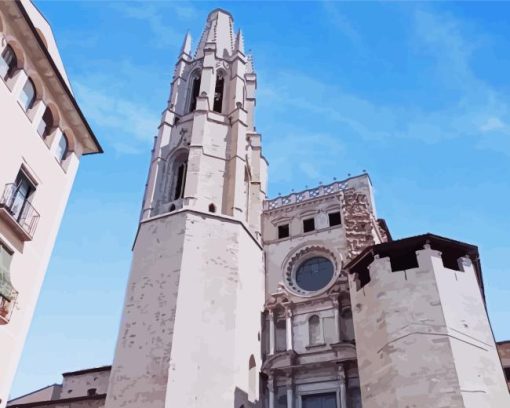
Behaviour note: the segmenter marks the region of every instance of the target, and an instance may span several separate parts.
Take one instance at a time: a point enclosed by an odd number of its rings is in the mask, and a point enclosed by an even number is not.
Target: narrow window
[[[177,175],[174,193],[174,200],[182,198],[184,196],[185,180],[187,168],[187,161],[183,161],[185,162],[180,163],[178,167],[177,168]]]
[[[256,378],[257,374],[256,363],[253,355],[251,355],[249,359],[249,365],[248,370],[249,368],[248,381],[248,397],[249,401],[255,401],[256,397]]]
[[[505,367],[504,370],[505,376],[507,381],[510,382],[510,367]]]
[[[245,167],[244,185],[245,203],[245,217],[246,221],[249,221],[250,199],[250,178],[249,173],[247,167]]]
[[[332,228],[332,226],[340,225],[341,223],[341,221],[340,212],[334,212],[328,214],[329,220],[329,224]]]
[[[309,322],[309,344],[312,345],[320,344],[322,342],[321,333],[320,320],[319,316],[315,315],[314,315],[309,318],[308,324]]]
[[[36,97],[35,86],[33,82],[30,78],[27,78],[27,80],[20,94],[19,99],[21,105],[25,112],[26,112],[32,107]]]
[[[15,71],[17,67],[17,60],[16,55],[14,51],[10,45],[8,45],[4,50],[1,55],[0,62],[0,76],[5,80],[12,76]]]
[[[209,206],[209,212],[214,213],[216,212],[216,208],[214,204],[211,203]]]
[[[68,152],[68,142],[67,138],[63,132],[59,140],[55,154],[55,156],[60,163],[64,161],[67,156]]]
[[[303,232],[309,232],[315,230],[315,225],[314,218],[311,218],[303,220]]]
[[[37,130],[39,134],[43,139],[46,138],[49,134],[54,125],[53,124],[54,120],[53,119],[53,115],[50,109],[47,106],[37,129]]]
[[[224,92],[224,79],[223,72],[219,71],[216,78],[215,90],[214,99],[213,109],[215,112],[222,113],[223,94]]]
[[[285,224],[283,225],[279,225],[278,228],[278,238],[280,239],[284,238],[289,237],[289,224]]]
[[[189,112],[191,112],[195,111],[198,97],[199,96],[201,79],[200,77],[200,73],[198,73],[192,77],[191,86],[191,96],[190,101]]]
[[[275,333],[276,337],[275,346],[275,351],[279,352],[287,350],[286,349],[286,320],[284,319],[277,319],[275,325]]]

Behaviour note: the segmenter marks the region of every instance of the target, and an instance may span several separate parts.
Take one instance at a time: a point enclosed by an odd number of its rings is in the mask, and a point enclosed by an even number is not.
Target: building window
[[[316,230],[315,229],[315,222],[314,218],[311,218],[303,220],[303,232],[305,233]]]
[[[35,85],[31,79],[27,78],[25,85],[23,87],[19,97],[19,101],[21,105],[26,113],[33,105],[35,101],[36,97]]]
[[[65,134],[63,132],[59,140],[55,154],[55,156],[60,163],[61,163],[66,159],[68,152],[68,140]]]
[[[335,392],[331,392],[329,393],[316,394],[308,395],[301,395],[301,408],[337,408],[337,396]]]
[[[216,208],[214,204],[211,203],[209,206],[209,212],[214,213],[216,212]]]
[[[251,355],[249,359],[248,376],[248,397],[249,401],[255,401],[256,397],[257,397],[256,392],[256,381],[257,373],[256,362],[253,355]]]
[[[30,181],[24,173],[20,171],[16,179],[14,188],[11,195],[8,206],[10,210],[12,216],[21,224],[25,222],[26,215],[27,211],[27,207],[29,207],[29,201],[35,190],[35,187]]]
[[[14,73],[17,68],[17,64],[18,64],[16,55],[14,51],[10,45],[7,46],[3,51],[1,55],[0,62],[0,76],[5,80],[11,77]]]
[[[316,315],[314,315],[309,318],[308,322],[309,328],[309,344],[311,345],[315,345],[323,343],[322,339],[321,330],[320,318]]]
[[[330,227],[334,226],[342,224],[341,223],[341,219],[340,212],[334,212],[328,214],[329,222]]]
[[[0,244],[0,324],[4,324],[8,323],[13,303],[17,294],[17,293],[12,284],[10,278],[10,265],[12,260],[13,254],[10,250],[1,243]]]
[[[195,111],[197,102],[197,99],[199,95],[200,90],[201,80],[200,72],[198,71],[191,76],[190,93],[189,112],[191,112]]]
[[[92,388],[87,390],[87,395],[89,396],[93,396],[97,394],[97,390],[96,388]]]
[[[222,113],[223,96],[224,92],[224,75],[222,71],[219,71],[216,78],[213,109],[215,112]]]
[[[504,370],[505,375],[507,382],[510,382],[510,367],[505,367]]]
[[[329,259],[319,256],[308,259],[301,264],[299,266],[296,272],[295,279],[297,286],[302,290],[310,292],[320,290],[327,286],[333,277],[334,273],[334,268],[333,264]]]
[[[283,225],[279,225],[278,228],[278,238],[281,239],[289,237],[289,224],[285,224]]]
[[[185,181],[187,170],[187,160],[182,162],[178,165],[178,166],[176,170],[176,180],[175,187],[173,195],[173,199],[176,200],[184,197]]]
[[[54,126],[54,122],[53,115],[50,108],[48,107],[47,106],[37,129],[38,133],[43,139],[47,137],[51,131]]]

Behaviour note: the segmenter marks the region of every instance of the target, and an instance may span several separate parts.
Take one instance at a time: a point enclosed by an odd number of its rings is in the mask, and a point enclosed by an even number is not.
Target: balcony
[[[6,185],[4,192],[0,200],[0,216],[7,224],[11,226],[14,231],[21,241],[28,241],[32,240],[39,218],[39,214],[31,204],[26,196],[22,194],[18,186],[12,183]]]

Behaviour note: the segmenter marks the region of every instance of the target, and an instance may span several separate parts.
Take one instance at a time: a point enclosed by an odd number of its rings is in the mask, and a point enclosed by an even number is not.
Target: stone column
[[[286,390],[287,396],[287,408],[294,408],[294,391],[293,386],[294,388],[292,373],[290,373],[287,378],[287,392]]]
[[[275,353],[275,329],[274,314],[273,310],[269,310],[269,354],[272,355]]]
[[[338,367],[338,376],[340,392],[340,408],[347,408],[347,404],[346,383],[346,378],[344,366],[341,363]]]
[[[268,380],[269,401],[269,407],[267,408],[275,408],[275,397],[274,393],[275,389],[275,380],[273,376],[271,375]]]
[[[292,315],[292,311],[290,307],[286,307],[286,349],[288,350],[292,350],[293,348],[293,344]]]

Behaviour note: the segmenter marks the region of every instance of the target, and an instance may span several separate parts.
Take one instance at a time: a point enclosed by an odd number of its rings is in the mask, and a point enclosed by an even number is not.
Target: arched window
[[[35,101],[36,97],[36,93],[35,86],[33,82],[29,77],[27,80],[21,92],[19,97],[19,101],[21,105],[25,112],[29,110],[33,105]]]
[[[214,204],[211,203],[209,206],[209,212],[214,213],[216,212],[216,208]]]
[[[195,71],[190,77],[190,86],[189,90],[190,94],[189,107],[189,112],[191,112],[195,111],[197,102],[197,99],[199,95],[201,82],[201,75],[200,71]]]
[[[54,126],[54,120],[53,115],[50,108],[48,107],[47,106],[37,129],[39,134],[43,139],[47,137],[51,131]]]
[[[320,324],[320,320],[319,316],[315,315],[314,315],[309,318],[308,324],[309,326],[309,341],[310,345],[314,345],[322,343],[321,329]]]
[[[224,75],[223,71],[218,71],[216,78],[213,109],[215,112],[222,113],[223,100],[224,92],[224,86],[225,82]]]
[[[0,76],[5,80],[12,76],[16,69],[18,64],[16,55],[14,51],[10,45],[7,45],[3,51],[1,55],[0,62]]]
[[[173,194],[173,201],[184,197],[184,193],[185,185],[187,170],[187,158],[179,163],[178,162],[175,171],[175,180]]]
[[[350,341],[354,340],[354,330],[352,317],[352,313],[350,309],[345,309],[341,314],[340,331],[341,329],[341,340],[344,341]]]
[[[256,363],[253,355],[251,355],[249,359],[249,364],[248,393],[248,400],[254,402],[256,398],[256,376],[257,374]]]
[[[60,163],[64,161],[67,156],[68,152],[68,140],[64,133],[63,132],[58,142],[57,148],[55,154],[55,156]]]

